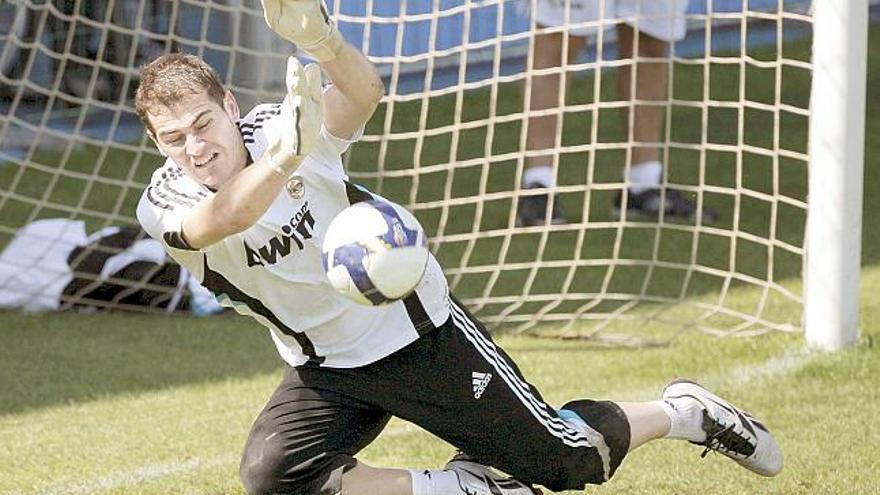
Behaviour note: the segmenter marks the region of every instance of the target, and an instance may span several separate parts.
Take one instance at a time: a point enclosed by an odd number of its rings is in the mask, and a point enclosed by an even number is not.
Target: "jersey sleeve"
[[[348,150],[351,145],[359,140],[362,136],[365,128],[362,126],[356,131],[354,135],[346,139],[335,136],[322,124],[320,135],[310,156],[317,158],[321,161],[335,163],[339,162],[339,157]]]
[[[206,196],[203,192],[192,190],[174,179],[173,172],[160,169],[154,176],[142,195],[137,208],[137,218],[143,229],[153,238],[160,242],[172,258],[201,280],[202,276],[204,255],[202,251],[191,248],[182,237],[182,226],[184,217]]]
[[[339,137],[332,134],[326,127],[326,125],[322,125],[320,132],[320,138],[316,144],[315,149],[311,154],[320,156],[334,161],[338,161],[339,156],[346,152],[348,148],[362,137],[364,132],[364,125],[360,126],[351,136],[343,137]],[[324,93],[330,90],[333,86],[331,83],[322,88]]]

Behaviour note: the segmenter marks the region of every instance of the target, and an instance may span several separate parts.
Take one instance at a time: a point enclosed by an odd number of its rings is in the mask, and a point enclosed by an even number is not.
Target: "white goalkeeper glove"
[[[269,27],[280,36],[295,44],[313,59],[322,62],[334,59],[344,46],[344,40],[333,21],[329,16],[322,0],[261,0],[263,6],[265,19]]]
[[[268,145],[266,152],[270,158],[269,163],[272,169],[283,176],[289,176],[293,171],[313,149],[323,123],[323,104],[322,79],[320,67],[314,63],[303,67],[297,58],[290,56],[287,63],[286,83],[288,91],[281,105],[279,118],[264,128]]]

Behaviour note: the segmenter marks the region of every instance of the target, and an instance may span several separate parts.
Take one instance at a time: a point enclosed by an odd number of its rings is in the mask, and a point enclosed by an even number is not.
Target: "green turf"
[[[3,313],[4,345],[0,352],[0,465],[4,465],[0,493],[201,494],[243,494],[237,478],[237,460],[250,424],[279,379],[279,361],[265,332],[241,317],[202,319],[131,315],[27,315]],[[880,334],[880,305],[874,295],[880,288],[880,266],[863,270],[861,345],[837,354],[805,352],[802,336],[776,333],[750,339],[719,339],[695,332],[665,347],[636,350],[597,348],[585,342],[538,339],[531,337],[503,337],[499,339],[553,405],[580,396],[620,399],[651,399],[665,381],[677,376],[697,377],[766,420],[776,434],[788,458],[785,472],[771,481],[750,474],[718,455],[700,460],[698,448],[675,442],[656,442],[632,454],[608,486],[587,492],[663,494],[701,493],[871,493],[875,486],[876,447],[880,434],[873,417],[880,404],[880,361],[875,343]],[[409,424],[394,421],[376,443],[363,452],[363,460],[385,466],[441,466],[453,448]]]

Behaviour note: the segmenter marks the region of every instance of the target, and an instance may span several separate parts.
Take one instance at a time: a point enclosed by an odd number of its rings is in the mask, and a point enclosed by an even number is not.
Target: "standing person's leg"
[[[555,181],[552,175],[553,150],[562,118],[560,100],[565,98],[564,94],[568,85],[566,76],[565,81],[559,72],[565,51],[569,61],[576,59],[582,50],[585,43],[585,38],[559,32],[537,34],[534,43],[534,52],[529,78],[529,110],[535,112],[551,109],[557,109],[553,114],[529,117],[525,148],[529,151],[548,150],[547,154],[528,156],[525,162],[526,174],[546,167],[549,177],[536,177],[532,182],[527,175],[522,179],[524,185],[535,182],[543,186],[551,186]],[[558,69],[554,72],[542,75],[535,74],[534,71],[543,69]],[[566,39],[568,46],[565,50]]]
[[[678,189],[660,190],[665,167],[668,171],[669,164],[663,164],[661,155],[664,139],[664,120],[669,88],[669,64],[668,57],[671,43],[685,37],[685,17],[688,0],[617,0],[617,15],[624,20],[617,29],[620,58],[633,61],[618,70],[617,78],[618,95],[621,100],[634,102],[629,111],[623,113],[621,121],[624,133],[633,144],[630,163],[625,175],[628,185],[626,212],[629,219],[655,218],[662,214],[669,217],[692,221],[701,218],[704,222],[717,219],[717,212],[707,207],[700,209]],[[619,217],[622,213],[623,196],[616,198],[613,213]]]
[[[521,182],[524,189],[534,191],[520,197],[517,213],[517,224],[523,226],[540,226],[548,223],[557,224],[564,223],[565,219],[557,197],[551,197],[551,190],[556,184],[555,171],[553,167],[556,139],[560,131],[563,113],[559,103],[564,102],[567,83],[562,62],[576,60],[583,49],[587,37],[596,32],[596,26],[589,24],[599,18],[602,0],[535,0],[533,13],[537,30],[533,42],[527,87],[528,108],[531,112],[550,111],[547,115],[530,116],[527,122],[526,147],[527,152],[546,151],[526,158]],[[553,69],[544,74],[534,74],[534,70]]]
[[[667,96],[668,62],[650,60],[667,58],[669,43],[641,32],[636,40],[636,29],[626,24],[622,23],[617,26],[617,36],[620,58],[632,60],[631,64],[621,66],[617,72],[617,85],[618,97],[624,101],[635,101],[630,110],[621,113],[621,122],[623,131],[633,143],[631,154],[631,167],[628,175],[630,192],[637,194],[659,186],[662,180],[663,171],[660,159],[660,145],[662,138],[665,109]],[[634,52],[638,44],[638,55]],[[637,102],[648,102],[641,105]]]
[[[547,110],[556,110],[550,114],[530,116],[527,123],[526,148],[528,152],[545,150],[549,153],[526,157],[521,182],[524,189],[545,189],[554,187],[556,183],[555,172],[553,167],[556,139],[561,127],[562,115],[560,100],[564,101],[568,78],[562,73],[563,57],[567,56],[568,61],[574,60],[580,53],[585,43],[584,37],[559,32],[537,34],[534,41],[532,62],[528,84],[529,108],[531,112],[539,112]],[[565,221],[560,205],[555,202],[548,216],[549,194],[545,191],[539,194],[524,196],[520,199],[518,214],[519,224],[525,226],[543,225],[547,223],[558,224]],[[550,74],[534,74],[534,70],[555,69]],[[545,28],[539,25],[539,29]]]

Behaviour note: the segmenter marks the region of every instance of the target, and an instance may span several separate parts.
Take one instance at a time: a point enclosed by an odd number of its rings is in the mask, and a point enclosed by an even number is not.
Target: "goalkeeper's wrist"
[[[284,178],[288,178],[298,167],[305,157],[287,153],[281,152],[273,155],[268,153],[266,155],[266,165],[274,172]]]
[[[325,36],[317,41],[308,45],[298,45],[298,48],[315,60],[319,62],[326,62],[335,59],[341,52],[346,42],[334,23],[330,23],[330,29]]]

